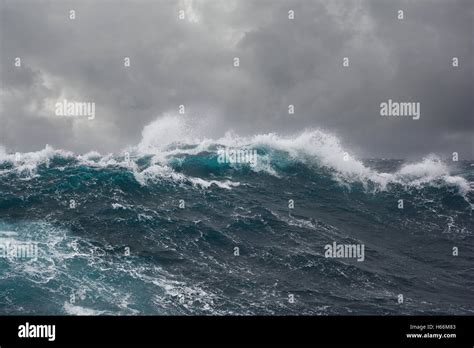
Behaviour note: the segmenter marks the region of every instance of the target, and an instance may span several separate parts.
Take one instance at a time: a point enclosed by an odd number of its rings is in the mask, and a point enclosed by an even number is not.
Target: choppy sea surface
[[[247,138],[229,134],[220,139],[169,139],[157,143],[153,127],[145,131],[142,143],[125,152],[105,155],[94,152],[81,155],[49,147],[36,152],[15,154],[0,148],[0,246],[27,243],[37,245],[38,257],[22,258],[7,255],[0,258],[0,314],[143,315],[213,314],[262,315],[407,314],[474,314],[473,164],[467,161],[449,162],[432,155],[415,162],[379,159],[361,161],[347,155],[337,138],[318,130],[306,131],[293,137],[265,134]],[[326,258],[324,246],[334,242],[341,244],[364,244],[365,261],[347,258]],[[257,163],[220,163],[218,150],[225,148],[257,150]],[[289,208],[289,200],[294,201],[294,209]],[[453,256],[453,248],[457,248],[459,256]],[[399,209],[399,200],[403,200],[403,209]]]

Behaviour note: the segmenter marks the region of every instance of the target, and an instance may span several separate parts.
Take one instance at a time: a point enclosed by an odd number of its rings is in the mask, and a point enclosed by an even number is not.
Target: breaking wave
[[[0,256],[0,314],[134,315],[139,314],[442,314],[473,314],[474,308],[466,299],[473,297],[472,282],[473,227],[472,212],[474,167],[466,161],[451,164],[432,154],[417,162],[378,159],[360,160],[346,149],[337,137],[319,129],[308,129],[292,136],[272,133],[245,137],[229,132],[219,138],[206,137],[206,124],[192,123],[181,117],[166,115],[144,128],[140,143],[118,153],[102,154],[95,152],[79,154],[47,146],[40,151],[17,154],[0,147],[0,253],[6,244],[36,243],[41,256],[33,259]],[[334,243],[365,244],[365,262],[324,258],[324,245]],[[238,151],[255,154],[256,161],[239,163],[233,155]],[[402,307],[395,302],[399,293],[406,294],[406,302]],[[297,295],[296,303],[288,304],[288,293]],[[451,256],[453,245],[460,249],[459,257]],[[222,159],[222,150],[228,150],[231,157]],[[241,256],[234,256],[236,246]],[[131,255],[123,256],[127,247]]]
[[[436,155],[431,154],[416,163],[400,163],[388,173],[371,168],[345,150],[337,137],[319,129],[312,129],[290,136],[279,135],[275,133],[262,134],[246,137],[229,132],[219,139],[211,139],[199,135],[204,132],[198,127],[191,127],[182,116],[165,115],[144,128],[141,141],[137,146],[126,149],[119,153],[102,155],[95,151],[79,155],[47,145],[43,150],[19,154],[9,153],[0,146],[0,174],[15,173],[26,178],[36,177],[38,165],[48,166],[55,161],[63,165],[82,165],[99,168],[112,167],[120,167],[130,171],[141,185],[162,180],[170,180],[182,183],[190,183],[196,187],[207,188],[213,185],[227,189],[240,185],[239,181],[225,180],[207,180],[197,177],[188,176],[176,170],[184,164],[191,162],[202,165],[202,170],[213,169],[217,167],[250,170],[254,172],[261,172],[278,177],[284,174],[285,168],[300,164],[316,171],[323,168],[329,170],[331,176],[341,184],[359,183],[375,191],[386,190],[394,186],[407,188],[429,186],[439,187],[443,185],[455,187],[463,197],[470,191],[472,183],[458,175],[452,175],[449,165]],[[241,150],[256,150],[258,154],[256,166],[245,163],[218,163],[218,151],[226,148]],[[238,179],[238,173],[234,172],[233,177]]]

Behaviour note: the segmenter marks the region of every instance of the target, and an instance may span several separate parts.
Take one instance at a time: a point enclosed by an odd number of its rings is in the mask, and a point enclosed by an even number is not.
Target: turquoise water
[[[468,162],[445,163],[433,157],[411,165],[399,160],[358,161],[349,168],[318,158],[266,145],[255,145],[260,161],[256,168],[247,164],[219,163],[216,143],[203,150],[190,143],[168,149],[161,161],[148,154],[80,156],[48,148],[38,153],[23,154],[18,161],[6,153],[0,163],[0,243],[35,243],[40,253],[36,258],[0,257],[0,314],[100,314],[123,315],[152,314],[293,314],[474,314],[474,247],[472,209],[473,193],[469,186],[474,179],[474,167]],[[324,246],[333,242],[365,245],[365,258],[363,262],[347,258],[325,258]],[[453,247],[458,247],[459,255],[453,257]],[[403,210],[398,208],[400,198],[404,204]],[[397,303],[401,293],[404,303]]]

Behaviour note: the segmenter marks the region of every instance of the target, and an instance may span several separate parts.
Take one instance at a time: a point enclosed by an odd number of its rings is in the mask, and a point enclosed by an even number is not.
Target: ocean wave
[[[125,149],[117,154],[102,155],[95,151],[80,156],[64,150],[57,150],[48,145],[43,150],[15,155],[0,147],[0,175],[14,172],[27,178],[38,176],[38,167],[54,165],[54,158],[68,159],[71,165],[81,165],[98,168],[121,167],[131,172],[136,180],[142,185],[165,180],[181,183],[187,183],[199,188],[208,188],[213,185],[225,189],[231,189],[241,184],[228,179],[221,181],[187,175],[176,170],[175,164],[183,163],[183,159],[194,157],[204,157],[214,165],[238,170],[243,168],[258,173],[263,173],[278,177],[282,176],[280,168],[294,164],[301,164],[311,169],[325,168],[330,170],[332,177],[342,185],[361,183],[366,189],[370,188],[375,191],[386,191],[393,184],[407,188],[435,187],[446,186],[455,187],[463,197],[471,191],[470,182],[465,178],[451,174],[450,167],[437,156],[432,154],[415,163],[404,163],[397,170],[390,172],[383,172],[370,168],[343,147],[339,138],[334,135],[319,129],[307,129],[295,135],[280,135],[275,133],[261,134],[250,136],[241,136],[229,131],[222,138],[212,139],[205,137],[202,125],[189,124],[183,116],[165,115],[144,128],[141,142],[136,146]],[[246,163],[231,163],[219,164],[217,160],[219,150],[226,148],[245,150],[254,149],[258,151],[258,161],[253,165]]]

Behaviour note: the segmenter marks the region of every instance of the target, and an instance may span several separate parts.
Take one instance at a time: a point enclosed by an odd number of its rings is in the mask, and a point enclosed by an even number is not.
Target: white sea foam
[[[335,178],[344,184],[355,182],[360,182],[365,186],[371,185],[375,190],[386,190],[390,184],[398,184],[407,187],[419,187],[425,185],[437,185],[444,184],[458,188],[459,193],[464,196],[471,190],[469,182],[462,177],[451,175],[449,167],[437,156],[430,155],[415,163],[406,163],[398,171],[390,173],[379,172],[366,166],[347,151],[337,137],[319,129],[307,129],[296,135],[279,135],[275,133],[261,134],[245,137],[229,132],[217,140],[206,137],[206,122],[198,123],[189,121],[182,115],[166,114],[143,128],[142,139],[136,147],[131,147],[119,155],[109,154],[103,156],[96,152],[75,156],[80,164],[97,167],[119,166],[130,170],[138,182],[143,185],[162,180],[169,180],[181,183],[189,183],[196,187],[205,188],[215,185],[228,190],[240,183],[229,181],[209,180],[187,176],[174,170],[170,164],[170,160],[176,160],[177,156],[194,155],[204,152],[216,152],[220,147],[243,148],[265,148],[267,152],[259,156],[256,166],[250,166],[251,170],[278,176],[278,172],[272,165],[272,155],[274,150],[286,153],[287,159],[302,162],[310,166],[315,165],[330,168]],[[12,162],[15,170],[33,175],[38,165],[47,162],[54,156],[72,157],[72,153],[47,146],[42,151],[21,154],[19,162],[15,160],[15,154],[8,154],[4,148],[0,147],[0,162]],[[137,160],[149,156],[149,166],[138,167]],[[128,152],[129,160],[123,155]],[[235,168],[241,165],[230,164]],[[10,171],[5,169],[1,174]]]
[[[205,188],[209,188],[212,184],[224,189],[230,189],[241,184],[238,182],[233,182],[229,180],[222,181],[214,180],[207,180],[200,178],[187,176],[181,173],[175,172],[170,166],[155,164],[141,171],[136,170],[133,172],[136,179],[140,184],[145,185],[149,182],[154,182],[164,180],[170,180],[177,183],[189,183],[196,187]]]
[[[460,193],[464,196],[470,190],[469,181],[459,176],[452,176],[448,166],[438,157],[434,155],[428,155],[419,162],[404,164],[398,171],[391,173],[378,172],[366,166],[347,151],[336,136],[319,129],[308,129],[296,135],[290,135],[284,136],[273,133],[244,137],[228,131],[223,137],[213,140],[202,135],[202,128],[196,126],[190,134],[191,127],[186,123],[186,119],[180,116],[165,115],[143,129],[142,140],[137,148],[138,153],[154,155],[153,162],[165,164],[169,158],[179,155],[193,155],[206,151],[213,151],[217,147],[222,146],[234,148],[244,148],[261,147],[286,153],[290,159],[304,163],[322,165],[333,170],[334,177],[344,183],[360,182],[366,185],[372,182],[377,190],[386,190],[390,184],[398,184],[407,187],[417,187],[438,182],[457,187]],[[259,157],[258,165],[250,170],[263,171],[278,177],[277,171],[271,166],[271,154],[267,153]],[[169,167],[154,169],[155,174],[160,175],[170,176]],[[185,147],[172,146],[178,143],[185,145],[194,145]],[[145,171],[144,175],[149,176],[151,171]]]
[[[121,204],[117,203],[112,203],[112,207],[114,210],[121,209],[125,210],[128,209],[128,208]]]
[[[43,288],[59,294],[59,298],[71,299],[71,294],[75,296],[75,302],[65,301],[60,304],[66,313],[72,315],[111,315],[116,314],[127,315],[139,314],[140,310],[136,308],[135,299],[126,287],[118,289],[115,282],[117,278],[126,277],[131,282],[141,282],[154,284],[158,293],[163,294],[162,301],[174,302],[176,294],[186,294],[186,300],[200,301],[204,304],[211,305],[213,295],[204,292],[201,288],[194,284],[189,285],[182,281],[176,280],[174,275],[168,273],[160,267],[149,263],[145,260],[137,260],[133,262],[126,258],[115,255],[111,253],[101,256],[96,252],[98,247],[89,240],[73,235],[66,229],[57,227],[45,221],[27,221],[13,224],[0,221],[0,230],[9,242],[21,242],[26,241],[38,243],[42,254],[35,260],[24,260],[8,259],[8,265],[0,274],[0,282],[8,279],[12,280],[19,279],[28,281],[33,286],[39,285]],[[107,308],[119,308],[118,312],[113,309],[104,309],[103,303],[108,303]],[[99,276],[106,271],[110,278]],[[108,250],[108,244],[102,247]],[[63,284],[58,288],[57,283]]]
[[[9,163],[13,165],[13,169],[3,171],[3,173],[14,171],[28,178],[35,177],[38,166],[44,164],[49,165],[51,159],[55,157],[69,158],[74,157],[74,153],[63,150],[57,150],[47,144],[44,149],[34,152],[17,153],[20,155],[18,157],[16,153],[7,153],[4,147],[0,147],[0,163]]]
[[[109,314],[105,311],[96,310],[77,305],[74,305],[68,302],[65,302],[63,308],[66,313],[70,315],[87,316],[91,316],[104,315]]]

